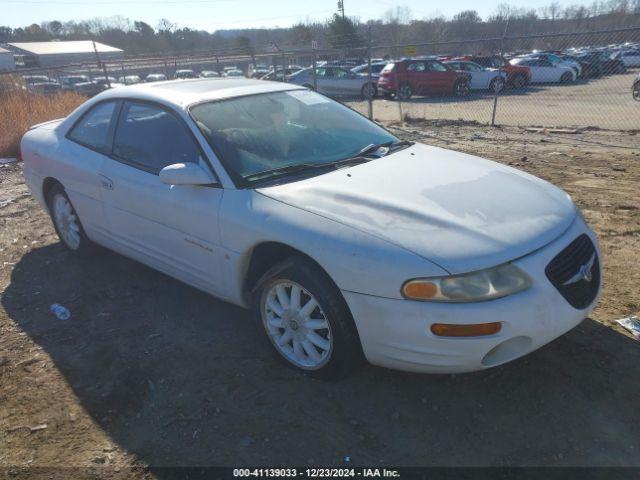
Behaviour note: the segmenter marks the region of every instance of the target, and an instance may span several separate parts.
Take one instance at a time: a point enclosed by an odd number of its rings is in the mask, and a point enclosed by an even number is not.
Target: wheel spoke
[[[311,319],[304,323],[305,327],[311,330],[315,330],[326,329],[328,328],[328,324],[326,320],[322,319]]]
[[[278,300],[283,309],[285,309],[289,308],[289,298],[286,291],[284,286],[282,285],[277,285],[276,288],[276,292]]]
[[[293,343],[293,350],[294,354],[298,359],[300,361],[304,361],[305,359],[305,354],[300,341],[298,340],[294,340]]]
[[[330,346],[330,342],[326,340],[316,333],[312,331],[307,334],[307,339],[312,343],[318,347],[325,351],[329,350]]]
[[[294,310],[299,310],[300,308],[300,299],[301,289],[298,285],[294,285],[291,290],[291,294],[289,308],[293,309]]]
[[[307,339],[302,342],[302,346],[304,350],[311,359],[317,362],[321,359],[321,356],[317,351],[310,341]]]
[[[277,340],[278,345],[283,346],[287,344],[292,338],[292,334],[291,334],[290,330],[286,330],[284,334]]]
[[[278,318],[269,318],[268,321],[269,325],[275,328],[284,328],[284,325],[282,319]]]
[[[299,313],[302,318],[307,318],[314,310],[317,306],[318,305],[314,298],[310,298],[305,305],[301,308]]]
[[[284,310],[280,304],[274,299],[276,298],[269,297],[267,300],[267,305],[270,309],[273,312],[280,317],[281,317],[284,311]]]

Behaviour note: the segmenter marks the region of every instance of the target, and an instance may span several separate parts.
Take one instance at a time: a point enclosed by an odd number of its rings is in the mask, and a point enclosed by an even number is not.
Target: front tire
[[[351,314],[341,293],[325,272],[304,257],[294,257],[280,264],[269,271],[258,284],[253,296],[253,309],[259,325],[270,345],[272,352],[278,360],[313,377],[324,379],[335,379],[343,377],[359,364],[362,356],[358,335]]]
[[[505,83],[502,77],[497,77],[492,79],[489,86],[489,90],[492,92],[499,92],[503,90],[505,85]]]
[[[96,246],[87,236],[81,223],[76,211],[71,202],[64,188],[61,184],[57,183],[51,187],[47,195],[47,203],[55,230],[60,240],[67,249],[81,256],[88,256],[95,252]]]
[[[560,79],[560,83],[565,84],[573,83],[574,79],[573,75],[569,72],[566,72],[562,74]]]
[[[635,83],[632,90],[632,96],[634,100],[639,101],[640,101],[640,81],[639,81]]]

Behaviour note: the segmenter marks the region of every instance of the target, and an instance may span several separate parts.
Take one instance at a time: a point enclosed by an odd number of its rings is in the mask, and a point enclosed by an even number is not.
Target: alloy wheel
[[[270,340],[277,350],[284,358],[297,367],[308,370],[315,370],[324,366],[330,359],[333,349],[333,338],[329,322],[321,306],[315,296],[296,282],[285,280],[278,280],[266,291],[262,294],[261,307],[261,316],[264,327]]]
[[[62,193],[57,193],[53,199],[53,217],[58,231],[64,242],[70,249],[75,250],[79,249],[81,241],[80,231],[80,227],[77,216],[72,206],[67,198]]]

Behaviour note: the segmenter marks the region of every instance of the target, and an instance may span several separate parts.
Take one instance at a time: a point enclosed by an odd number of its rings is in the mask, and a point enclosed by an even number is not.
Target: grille
[[[595,247],[591,240],[586,234],[582,234],[572,242],[549,262],[545,270],[546,276],[571,306],[577,309],[583,309],[592,303],[598,293],[600,282],[600,266]],[[592,260],[592,267],[588,268]],[[588,279],[590,273],[590,281]]]

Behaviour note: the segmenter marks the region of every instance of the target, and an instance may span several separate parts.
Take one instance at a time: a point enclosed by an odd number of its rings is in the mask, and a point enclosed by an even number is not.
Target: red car
[[[486,68],[491,68],[500,69],[507,73],[506,84],[514,88],[521,88],[527,85],[530,81],[531,76],[530,69],[525,66],[512,65],[505,59],[498,55],[488,56],[480,56],[466,55],[468,56],[457,57],[456,60],[466,60],[474,62]]]
[[[378,88],[385,98],[390,98],[394,95],[401,100],[409,99],[412,95],[417,94],[449,93],[459,97],[467,95],[469,91],[470,75],[466,73],[457,72],[441,62],[433,59],[407,59],[390,63],[381,71],[378,81]]]

